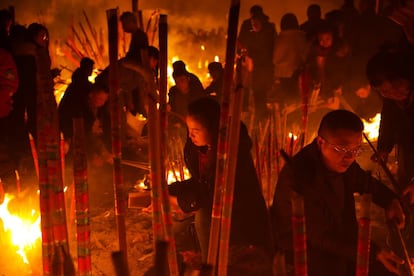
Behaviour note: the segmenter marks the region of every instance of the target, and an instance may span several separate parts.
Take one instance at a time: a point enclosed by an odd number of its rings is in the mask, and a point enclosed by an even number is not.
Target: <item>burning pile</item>
[[[16,253],[21,256],[22,260],[25,264],[29,264],[29,260],[27,256],[28,253],[36,249],[41,241],[40,218],[40,213],[34,209],[30,210],[29,215],[22,212],[18,214],[14,214],[10,211],[9,204],[15,199],[13,195],[5,194],[4,201],[0,206],[0,220],[2,221],[4,232],[6,233],[7,239],[16,249]]]

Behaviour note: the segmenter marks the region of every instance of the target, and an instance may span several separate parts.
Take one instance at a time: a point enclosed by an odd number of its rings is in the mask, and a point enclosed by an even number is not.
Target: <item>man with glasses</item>
[[[286,164],[280,173],[271,210],[276,250],[281,251],[285,254],[287,264],[293,264],[293,244],[291,216],[292,211],[291,196],[293,191],[303,196],[304,202],[307,237],[307,255],[308,275],[323,276],[355,275],[356,264],[358,227],[356,219],[354,193],[371,193],[374,202],[385,209],[386,218],[396,220],[399,227],[403,227],[406,220],[397,196],[383,184],[361,169],[355,159],[361,152],[363,124],[360,118],[353,113],[345,110],[336,110],[330,112],[323,117],[318,130],[318,135],[313,142],[305,147]],[[404,262],[391,251],[371,243],[370,275],[393,275],[398,272],[398,266]]]

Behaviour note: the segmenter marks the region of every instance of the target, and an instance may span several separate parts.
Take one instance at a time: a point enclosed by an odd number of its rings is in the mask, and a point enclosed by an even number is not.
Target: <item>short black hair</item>
[[[13,18],[13,16],[11,12],[7,9],[1,9],[0,12],[0,23],[3,24],[8,21],[11,21]]]
[[[93,67],[94,63],[95,62],[91,59],[87,57],[83,57],[80,62],[80,67],[83,68],[89,68]]]
[[[177,71],[173,71],[172,75],[174,79],[178,77],[185,76],[190,80],[190,76],[188,72],[187,71],[179,70],[175,70]]]
[[[287,13],[283,15],[281,19],[281,30],[290,30],[299,29],[299,24],[296,15],[292,13]]]
[[[128,22],[128,21],[132,22],[137,23],[137,20],[134,14],[134,13],[128,11],[121,13],[120,20],[123,22]]]
[[[176,61],[172,64],[173,70],[174,71],[186,71],[186,65],[182,60],[178,60]]]
[[[41,31],[45,31],[47,33],[47,37],[49,35],[48,30],[44,25],[35,22],[30,24],[27,29],[28,35],[31,40],[35,40],[34,39]]]
[[[219,71],[223,70],[223,67],[221,63],[219,62],[212,62],[208,64],[208,70],[213,72],[215,71]]]
[[[320,18],[321,16],[321,7],[317,4],[312,4],[308,6],[307,10],[307,14],[308,18]]]
[[[347,110],[339,109],[340,110],[335,110],[328,113],[322,118],[318,131],[318,135],[324,137],[326,133],[331,132],[342,129],[345,130],[350,130],[356,132],[361,132],[364,130],[364,126],[362,120],[354,113]]]
[[[157,48],[153,46],[148,46],[148,56],[151,57],[155,58],[157,61],[159,58],[159,52],[158,48]]]
[[[381,85],[385,81],[392,81],[399,78],[405,79],[410,81],[412,86],[414,83],[414,59],[412,54],[404,51],[396,51],[391,49],[389,50],[383,50],[371,57],[367,64],[366,69],[366,74],[370,84],[374,87]]]
[[[220,105],[215,99],[208,97],[203,97],[189,103],[188,107],[188,111],[187,115],[193,118],[206,128],[209,133],[212,134],[212,137],[216,138],[218,133],[219,124],[220,116]]]
[[[263,8],[259,5],[253,5],[250,9],[250,13],[251,15],[258,14],[263,14]]]

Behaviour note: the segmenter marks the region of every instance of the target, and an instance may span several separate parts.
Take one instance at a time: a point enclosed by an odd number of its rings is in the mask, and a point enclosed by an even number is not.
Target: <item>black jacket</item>
[[[230,243],[247,243],[263,247],[270,250],[269,230],[268,225],[266,205],[262,195],[250,151],[252,143],[247,133],[246,127],[242,124],[241,130],[237,165],[235,183]],[[184,212],[198,211],[205,211],[208,215],[205,219],[210,221],[214,190],[215,170],[215,165],[210,166],[210,173],[203,180],[200,176],[199,171],[199,151],[203,149],[194,145],[189,139],[185,146],[184,152],[186,164],[192,176],[189,180],[173,183],[169,188],[170,195],[177,196],[179,205]]]
[[[292,163],[285,166],[282,170],[277,184],[271,211],[276,246],[286,254],[288,263],[293,264],[293,240],[291,222],[291,191],[293,190],[303,195],[304,201],[307,238],[308,272],[310,276],[334,275],[339,276],[355,275],[355,264],[356,260],[358,224],[356,219],[354,193],[371,193],[375,204],[386,208],[396,196],[390,189],[361,169],[355,161],[345,173],[335,175],[327,170],[322,162],[315,140],[293,157]],[[333,178],[343,183],[342,201],[330,182]],[[371,248],[372,252],[377,249]]]

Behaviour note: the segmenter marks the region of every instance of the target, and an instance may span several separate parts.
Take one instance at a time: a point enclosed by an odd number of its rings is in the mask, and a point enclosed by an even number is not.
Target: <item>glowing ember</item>
[[[12,201],[14,197],[8,194],[5,194],[4,202],[0,206],[0,218],[3,222],[4,232],[10,232],[11,239],[11,243],[17,247],[18,247],[17,253],[20,255],[24,263],[29,264],[26,254],[27,251],[33,249],[37,241],[40,241],[41,237],[40,220],[40,214],[36,211],[33,208],[31,212],[25,219],[16,215],[10,213],[8,209],[8,204]]]
[[[88,78],[89,81],[93,83],[95,82],[95,79],[99,74],[100,73],[98,69],[94,68],[96,69],[93,69],[92,73]]]
[[[293,140],[297,140],[298,138],[298,136],[290,132],[289,132],[288,136],[290,140],[291,139],[293,138]]]
[[[381,117],[380,113],[377,113],[376,116],[370,119],[366,120],[362,119],[362,120],[364,124],[364,131],[365,133],[371,141],[373,140],[377,140],[379,133],[379,128]]]

